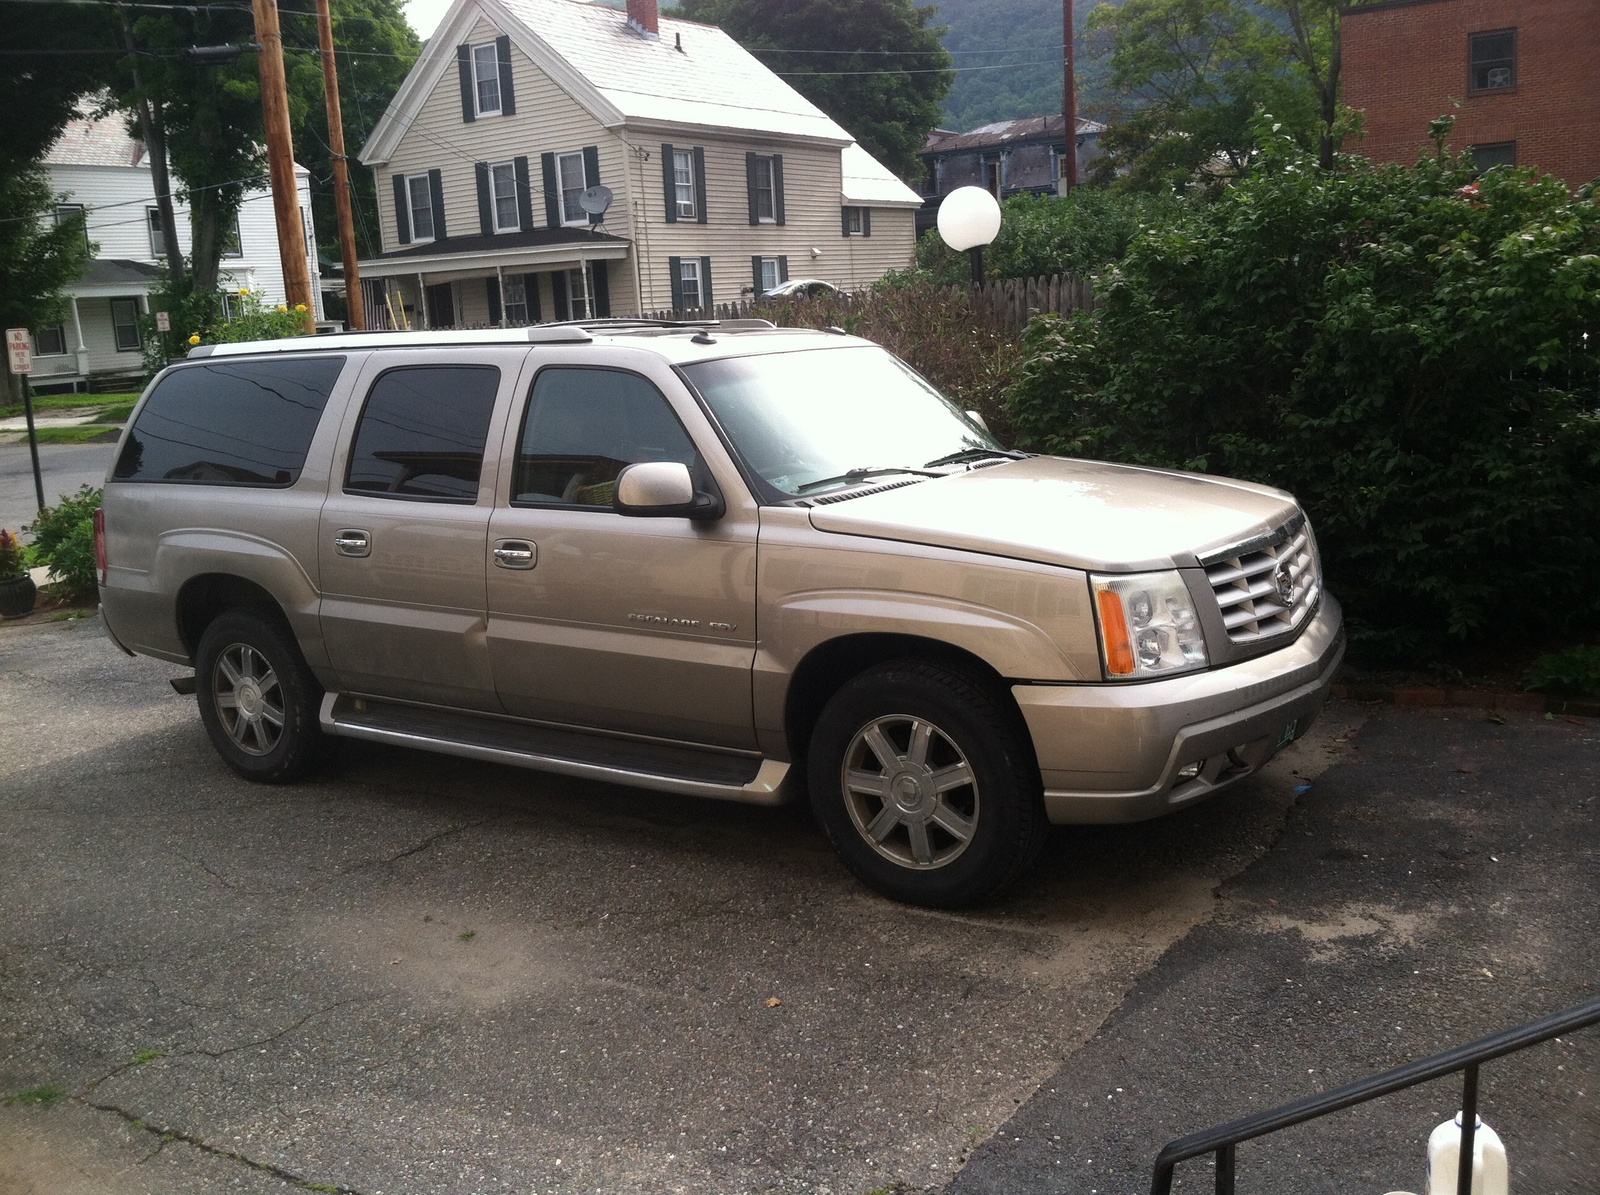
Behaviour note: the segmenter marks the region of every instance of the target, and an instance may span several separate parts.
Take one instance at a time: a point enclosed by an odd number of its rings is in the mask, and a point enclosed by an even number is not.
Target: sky
[[[407,19],[419,37],[425,40],[432,36],[438,24],[450,5],[450,0],[406,0],[405,11]]]

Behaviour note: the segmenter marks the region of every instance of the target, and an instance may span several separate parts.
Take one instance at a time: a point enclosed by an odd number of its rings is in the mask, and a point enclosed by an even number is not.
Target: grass
[[[14,1093],[6,1097],[3,1102],[8,1106],[49,1106],[65,1098],[66,1092],[59,1084],[50,1083]]]
[[[91,424],[73,427],[36,429],[37,442],[41,444],[72,445],[87,443],[107,433],[120,431],[120,425],[95,425]]]
[[[167,1056],[162,1050],[146,1049],[137,1052],[130,1061],[134,1065],[144,1065]]]
[[[457,935],[458,941],[465,942],[471,941],[476,935],[476,930],[466,930]]]
[[[110,393],[106,394],[79,394],[33,395],[32,404],[36,414],[45,411],[99,406],[106,407],[122,407],[130,410],[139,398],[139,393]],[[22,404],[10,405],[0,405],[0,419],[26,414]],[[126,419],[126,409],[119,418]]]

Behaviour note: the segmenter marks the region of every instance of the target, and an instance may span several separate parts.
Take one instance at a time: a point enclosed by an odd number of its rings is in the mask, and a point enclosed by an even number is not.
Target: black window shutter
[[[524,156],[519,156],[514,159],[514,166],[519,226],[522,231],[531,231],[535,228],[531,199],[531,189],[528,158]]]
[[[502,115],[513,115],[516,111],[510,49],[510,37],[501,35],[496,40]]]
[[[406,179],[404,175],[397,173],[392,178],[394,194],[398,244],[410,244],[412,239],[410,224]]]
[[[771,156],[772,166],[775,222],[779,225],[785,225],[783,160],[781,154],[775,154]]]
[[[749,223],[756,226],[759,222],[757,194],[757,172],[759,156],[752,152],[747,152],[747,190],[749,214]]]
[[[778,257],[778,271],[780,283],[788,281],[789,277],[788,257],[785,254]]]
[[[486,236],[491,235],[495,232],[495,227],[488,164],[479,162],[474,164],[481,233]]]
[[[753,295],[759,298],[763,292],[762,265],[762,257],[754,254],[751,259],[753,286]]]
[[[663,143],[661,147],[663,163],[663,178],[665,209],[665,220],[670,224],[678,221],[676,195],[675,152],[673,145]]]
[[[502,310],[499,278],[485,278],[489,313],[489,322],[491,326],[499,326],[502,319]]]
[[[682,281],[681,257],[674,256],[669,258],[669,269],[672,307],[674,311],[684,311],[684,303]]]
[[[593,300],[593,315],[604,318],[611,316],[609,293],[609,262],[605,260],[591,262],[592,270]]]
[[[594,146],[585,146],[583,152],[585,188],[601,185],[599,166],[598,148]],[[596,224],[601,222],[604,214],[590,213],[588,217],[589,224]]]
[[[539,275],[532,273],[523,275],[525,295],[528,308],[529,323],[537,323],[542,321],[542,314],[539,293]]]
[[[548,228],[559,228],[562,224],[562,214],[560,198],[557,188],[556,158],[554,153],[545,153],[541,157],[544,194]]]
[[[464,122],[472,123],[475,119],[475,99],[470,46],[462,43],[458,48],[458,64],[463,118]]]
[[[703,224],[708,222],[705,155],[703,147],[694,147],[693,152],[693,167],[695,198],[697,207],[697,222]]]
[[[567,272],[563,270],[551,273],[552,287],[556,318],[559,321],[566,321],[571,319]]]
[[[447,236],[442,188],[442,174],[440,170],[430,170],[428,173],[430,196],[434,226],[434,236],[436,241],[444,241]]]
[[[701,307],[708,312],[712,310],[714,302],[711,275],[711,258],[703,255],[700,259],[701,267]]]
[[[863,206],[862,210],[862,236],[871,237],[871,209]]]
[[[843,236],[848,237],[850,234],[850,214],[852,209],[848,206],[841,207],[841,231]]]

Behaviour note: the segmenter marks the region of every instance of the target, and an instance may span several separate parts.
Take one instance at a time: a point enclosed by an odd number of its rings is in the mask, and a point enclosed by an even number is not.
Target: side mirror
[[[967,410],[965,413],[967,417],[979,426],[985,431],[990,431],[986,421],[980,412],[973,410]]]
[[[716,519],[726,512],[721,496],[714,493],[696,492],[690,469],[679,461],[637,463],[625,467],[618,476],[613,505],[616,513],[636,517],[685,517],[693,519]]]

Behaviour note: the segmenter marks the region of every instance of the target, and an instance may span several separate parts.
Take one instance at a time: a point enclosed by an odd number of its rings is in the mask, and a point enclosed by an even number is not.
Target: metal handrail
[[[1477,1108],[1479,1064],[1600,1022],[1600,996],[1580,1005],[1430,1057],[1248,1117],[1174,1140],[1162,1149],[1156,1159],[1151,1188],[1152,1195],[1170,1195],[1176,1164],[1209,1152],[1216,1155],[1216,1195],[1235,1195],[1235,1149],[1238,1144],[1410,1087],[1460,1071],[1464,1073],[1460,1159],[1457,1195],[1470,1195]]]

